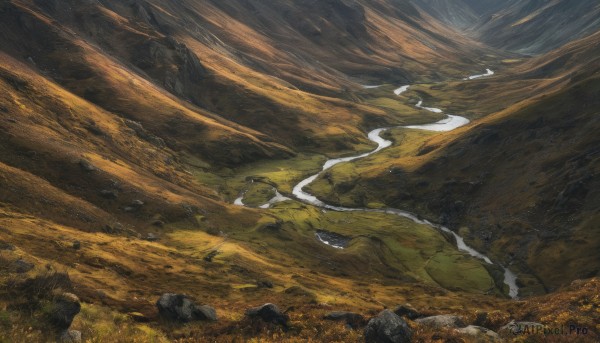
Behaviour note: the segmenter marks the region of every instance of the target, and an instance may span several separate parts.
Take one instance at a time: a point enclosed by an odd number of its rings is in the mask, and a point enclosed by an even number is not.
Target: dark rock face
[[[81,305],[78,297],[71,293],[64,293],[54,298],[52,306],[52,310],[50,314],[51,320],[55,327],[61,331],[65,331],[70,327],[73,320],[75,316],[79,313],[81,309]]]
[[[466,325],[461,318],[457,316],[453,315],[439,315],[417,319],[416,322],[422,325],[427,326],[433,328],[444,328],[442,327],[457,328],[463,327]]]
[[[354,329],[364,325],[366,319],[361,315],[356,313],[350,312],[336,311],[338,312],[331,312],[324,316],[324,319],[328,320],[337,321],[344,321],[350,327]]]
[[[282,313],[276,305],[268,303],[261,306],[249,309],[246,311],[246,315],[251,318],[259,318],[264,321],[270,323],[281,325],[285,327],[287,326],[288,316]]]
[[[389,310],[383,310],[380,314],[369,321],[365,330],[365,343],[394,343],[411,342],[412,331],[404,320]]]
[[[186,90],[186,86],[194,85],[199,83],[208,76],[208,72],[201,63],[197,56],[184,44],[169,36],[169,37],[159,40],[150,40],[138,47],[135,57],[137,66],[150,74],[156,79],[161,82],[166,89],[177,95],[185,95]],[[177,66],[174,68],[165,68],[160,66],[170,66]]]
[[[412,320],[413,320],[423,316],[411,305],[407,303],[408,304],[401,305],[395,308],[393,312],[397,315],[401,317],[405,317]]]
[[[187,296],[180,294],[164,293],[156,303],[159,313],[162,317],[170,320],[179,322],[204,321],[217,321],[217,316],[216,311],[214,308],[205,305],[201,306],[196,305]]]

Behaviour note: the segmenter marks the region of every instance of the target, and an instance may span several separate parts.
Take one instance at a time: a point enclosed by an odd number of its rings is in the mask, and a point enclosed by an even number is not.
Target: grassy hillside
[[[367,321],[384,309],[404,304],[424,316],[456,313],[467,323],[498,330],[511,320],[541,321],[550,327],[575,323],[591,330],[582,340],[597,340],[598,278],[599,224],[597,110],[599,92],[597,34],[546,55],[528,59],[488,47],[438,19],[465,13],[467,22],[491,10],[466,0],[464,13],[455,6],[443,7],[437,14],[404,0],[265,1],[261,0],[102,0],[0,0],[0,342],[53,342],[65,329],[55,315],[61,302],[77,300],[78,312],[69,328],[80,331],[84,342],[362,342]],[[376,127],[431,123],[444,116],[414,107],[418,100],[470,117],[472,125],[446,134],[400,129],[386,131],[394,146],[368,158],[336,166],[309,188],[331,202],[376,208],[387,206],[405,208],[457,230],[477,249],[518,273],[524,300],[509,300],[502,269],[458,250],[454,236],[398,216],[383,213],[330,211],[289,199],[264,208],[277,192],[288,198],[297,182],[320,171],[326,159],[371,151],[375,146],[364,134]],[[183,323],[161,317],[156,302],[165,293],[185,294],[197,304],[213,306],[219,320]],[[481,341],[451,328],[435,329],[410,318],[406,318],[416,341]],[[276,303],[290,319],[287,327],[250,318],[244,310],[265,303]],[[328,312],[345,310],[365,316],[354,326],[323,319]],[[469,82],[462,79],[491,66],[501,76]],[[322,234],[344,241],[344,250],[325,244]],[[400,97],[393,89],[410,83],[412,87]],[[233,204],[241,196],[245,207]],[[543,341],[544,336],[522,338]]]

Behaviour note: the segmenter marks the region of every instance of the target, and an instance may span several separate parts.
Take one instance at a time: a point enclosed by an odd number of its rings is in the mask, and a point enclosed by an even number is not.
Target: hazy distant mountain
[[[427,13],[431,15],[445,23],[461,29],[468,29],[480,23],[493,13],[501,8],[505,7],[516,0],[412,0],[415,4],[421,8]]]

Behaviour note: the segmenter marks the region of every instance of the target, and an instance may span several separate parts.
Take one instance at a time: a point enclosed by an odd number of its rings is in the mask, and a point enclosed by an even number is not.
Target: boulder
[[[74,330],[64,330],[59,337],[58,342],[63,343],[81,343],[82,341],[82,335],[80,331]]]
[[[468,327],[456,329],[457,332],[463,335],[472,337],[476,342],[498,342],[502,341],[499,335],[495,332],[486,328],[478,326],[470,325]]]
[[[458,328],[466,326],[461,318],[455,315],[439,315],[417,319],[415,321],[420,324],[428,327],[437,329],[446,327],[451,328]]]
[[[281,312],[277,306],[268,302],[267,304],[249,309],[246,312],[246,316],[253,318],[258,318],[266,322],[280,325],[287,326],[288,316]]]
[[[351,328],[355,329],[365,324],[365,318],[361,315],[353,312],[335,311],[337,312],[332,312],[325,315],[324,318],[325,320],[338,321],[342,321],[346,323]]]
[[[406,322],[392,311],[385,310],[369,321],[365,330],[365,343],[394,343],[411,342],[412,331]]]
[[[74,241],[72,244],[72,248],[76,250],[82,249],[81,248],[81,242],[79,241]]]
[[[61,331],[68,330],[75,316],[80,312],[81,306],[79,299],[77,296],[71,293],[62,293],[54,298],[50,314],[51,322]]]
[[[401,305],[396,307],[393,312],[397,315],[401,317],[405,317],[411,320],[417,319],[418,318],[423,316],[411,305],[407,303],[403,305]]]
[[[157,302],[156,305],[159,311],[161,317],[174,321],[180,322],[203,321],[217,321],[216,309],[206,305],[200,306],[196,305],[192,300],[185,295],[180,294],[164,293]]]

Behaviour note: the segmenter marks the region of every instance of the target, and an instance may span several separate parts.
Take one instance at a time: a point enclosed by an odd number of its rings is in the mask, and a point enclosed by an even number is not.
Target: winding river
[[[304,188],[312,183],[326,171],[338,164],[352,161],[367,157],[391,146],[392,142],[381,137],[381,134],[391,128],[377,128],[368,133],[368,139],[376,143],[377,147],[373,151],[354,156],[330,159],[322,167],[321,171],[299,182],[293,189],[292,193],[300,201],[328,210],[344,212],[372,212],[389,214],[407,218],[419,224],[427,225],[436,229],[453,235],[456,240],[458,249],[489,264],[493,264],[489,257],[482,254],[466,244],[463,238],[455,232],[444,226],[423,219],[419,219],[417,215],[407,211],[391,208],[374,209],[366,208],[353,208],[330,205],[320,200],[315,196],[305,191]],[[406,128],[440,132],[453,130],[470,122],[467,118],[447,114],[447,118],[431,124],[420,125],[400,126],[400,128]],[[501,266],[504,270],[504,282],[509,288],[509,296],[517,299],[519,290],[516,282],[517,278],[515,274],[506,267]],[[420,100],[416,105],[416,107],[436,113],[444,113],[441,109],[422,106],[424,101]],[[261,207],[266,208],[279,200],[283,201],[289,199],[282,196],[276,191],[276,197]],[[407,91],[410,86],[406,85],[393,91],[398,96]],[[472,76],[468,78],[470,80],[495,74],[488,68],[486,74]],[[323,243],[342,250],[342,247],[332,244],[317,235],[317,239]],[[243,193],[234,203],[243,205]]]

